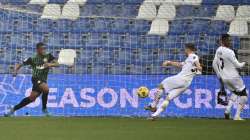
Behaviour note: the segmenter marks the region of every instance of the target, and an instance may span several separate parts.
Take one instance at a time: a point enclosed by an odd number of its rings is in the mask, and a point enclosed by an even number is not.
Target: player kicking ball
[[[245,63],[245,62],[240,63],[237,59],[233,50],[231,48],[230,50],[231,44],[231,40],[229,35],[227,34],[221,36],[221,45],[216,51],[215,57],[213,61],[213,67],[218,77],[222,81],[221,84],[223,85],[232,92],[232,94],[230,98],[226,107],[225,114],[225,119],[230,119],[230,117],[231,109],[234,103],[238,100],[238,104],[236,113],[234,117],[234,120],[243,120],[240,116],[241,113],[244,108],[245,104],[246,104],[248,99],[246,89],[246,87],[237,69],[244,67]]]
[[[16,105],[6,114],[4,115],[7,117],[13,115],[15,111],[16,111],[31,103],[35,101],[37,97],[39,97],[42,93],[42,111],[44,115],[49,116],[49,114],[47,110],[47,103],[49,91],[49,88],[47,82],[48,73],[50,68],[59,66],[58,62],[52,54],[48,53],[45,52],[45,44],[39,42],[36,46],[36,55],[25,60],[24,60],[22,64],[17,64],[13,74],[13,76],[16,76],[18,72],[21,67],[29,65],[32,69],[32,78],[31,80],[33,85],[32,90],[32,91],[29,97],[24,98],[20,103]]]
[[[194,76],[197,74],[201,74],[202,68],[199,61],[199,57],[195,54],[196,50],[195,45],[190,43],[185,45],[185,54],[187,55],[187,59],[183,62],[164,61],[163,66],[174,66],[182,69],[180,73],[174,76],[167,78],[161,82],[160,86],[159,86],[155,92],[155,97],[153,101],[149,106],[145,107],[145,110],[149,110],[153,112],[150,119],[153,120],[155,119],[166,109],[170,102],[172,100],[178,96],[186,90],[190,86]],[[163,93],[166,93],[167,95],[166,99],[160,105],[157,110],[157,105],[158,105]]]

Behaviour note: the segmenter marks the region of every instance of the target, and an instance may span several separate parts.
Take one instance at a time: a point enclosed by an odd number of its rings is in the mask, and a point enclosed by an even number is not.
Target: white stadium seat
[[[75,20],[79,18],[80,14],[80,8],[78,4],[72,3],[68,3],[66,4],[65,4],[62,10],[62,14],[61,17],[62,19],[66,19]]]
[[[72,3],[77,4],[81,6],[86,5],[84,4],[88,1],[86,0],[68,0],[67,3]]]
[[[238,36],[243,36],[248,35],[248,26],[247,21],[239,20],[235,20],[231,22],[230,27],[228,34]]]
[[[175,18],[176,14],[176,9],[175,5],[168,4],[164,4],[160,6],[157,16],[157,18],[165,18],[169,20],[173,20]]]
[[[50,1],[48,0],[30,0],[29,4],[43,5],[45,5]]]
[[[160,5],[166,0],[145,0],[144,3],[151,3],[155,5]]]
[[[169,23],[167,19],[156,19],[152,21],[151,28],[149,32],[148,33],[148,34],[153,35],[161,35],[163,36],[167,34],[169,30]]]
[[[167,4],[180,5],[184,5],[185,4],[184,0],[164,0],[163,4],[164,3]]]
[[[137,17],[138,19],[153,20],[156,16],[157,12],[156,7],[154,4],[150,3],[143,3],[140,7],[139,12]]]
[[[232,21],[235,17],[235,11],[233,6],[231,5],[220,5],[217,10],[216,16],[215,19],[217,20]]]
[[[61,16],[61,9],[59,4],[49,4],[45,5],[42,16],[40,17],[42,18],[56,20],[60,18]]]
[[[202,1],[203,0],[184,0],[184,3],[187,5],[201,5]]]
[[[74,61],[76,57],[76,51],[72,49],[64,49],[60,51],[58,61],[59,64],[71,66],[74,64]]]
[[[248,5],[242,5],[244,6],[239,6],[236,14],[236,18],[244,19],[245,20],[250,21],[250,6]]]

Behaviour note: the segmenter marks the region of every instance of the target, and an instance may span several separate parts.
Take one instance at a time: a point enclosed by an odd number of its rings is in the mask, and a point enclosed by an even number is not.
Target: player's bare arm
[[[163,67],[172,66],[174,66],[180,68],[182,67],[182,63],[181,62],[177,62],[171,61],[166,60],[165,62],[164,60]]]
[[[17,75],[19,70],[20,70],[23,65],[21,64],[16,64],[13,74],[13,76],[16,76]]]

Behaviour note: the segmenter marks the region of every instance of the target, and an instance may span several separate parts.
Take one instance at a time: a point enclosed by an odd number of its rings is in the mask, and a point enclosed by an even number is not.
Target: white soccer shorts
[[[171,100],[175,98],[185,91],[190,85],[192,83],[184,79],[179,76],[173,76],[168,78],[167,78],[162,81],[161,84],[162,84],[164,88],[164,92],[168,94],[167,97],[170,101]]]
[[[224,85],[231,91],[234,92],[232,91],[240,92],[245,89],[245,85],[244,82],[241,77],[237,77],[239,78],[234,78],[230,79],[226,78],[222,78],[223,80]]]

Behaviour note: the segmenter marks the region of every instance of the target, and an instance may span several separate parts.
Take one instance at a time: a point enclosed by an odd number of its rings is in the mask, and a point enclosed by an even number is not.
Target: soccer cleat
[[[51,116],[48,111],[47,109],[43,109],[42,111],[44,115],[44,116],[49,117]]]
[[[240,117],[235,117],[234,120],[237,121],[243,121],[245,120]]]
[[[150,107],[152,106],[150,105],[145,107],[144,108],[144,109],[152,112],[156,112],[157,110],[157,108]]]
[[[10,117],[15,114],[13,113],[15,112],[13,108],[11,108],[8,113],[4,114],[4,117]]]
[[[230,113],[224,113],[224,116],[226,120],[229,120],[230,118]]]

